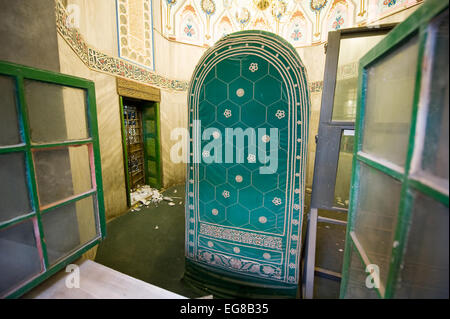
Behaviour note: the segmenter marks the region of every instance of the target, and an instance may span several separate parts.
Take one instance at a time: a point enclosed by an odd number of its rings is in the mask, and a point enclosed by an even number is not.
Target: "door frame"
[[[131,207],[130,189],[130,182],[128,172],[128,154],[126,140],[126,134],[124,122],[124,115],[123,98],[128,98],[142,101],[142,107],[149,107],[148,103],[153,103],[155,110],[156,131],[157,137],[156,154],[158,165],[158,190],[163,186],[163,176],[161,156],[161,147],[160,116],[160,106],[161,96],[160,89],[143,84],[127,80],[118,77],[116,83],[117,85],[117,92],[119,96],[121,126],[122,142],[122,147],[124,163],[125,183],[127,203],[127,207]],[[148,183],[148,171],[147,154],[144,149],[144,165],[146,172],[146,183]],[[144,124],[143,126],[143,134],[145,137]],[[145,146],[145,139],[144,141],[144,148]]]

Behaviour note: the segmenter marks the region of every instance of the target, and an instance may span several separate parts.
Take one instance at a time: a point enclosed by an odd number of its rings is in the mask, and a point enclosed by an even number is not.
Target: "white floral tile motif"
[[[249,154],[247,158],[248,162],[251,163],[255,163],[256,161],[256,156],[253,154]]]
[[[271,259],[271,255],[270,254],[266,252],[266,253],[263,254],[263,258],[268,260]]]
[[[270,141],[270,137],[267,135],[263,135],[261,139],[264,143],[268,143]]]
[[[212,209],[211,213],[213,214],[211,215],[217,216],[219,212],[217,209]]]
[[[207,242],[208,247],[213,247],[214,245],[214,243],[210,241]]]
[[[299,223],[300,222],[296,219],[293,219],[292,222],[293,225],[298,225]]]
[[[240,248],[236,247],[233,248],[234,253],[238,254],[239,252],[240,254]]]
[[[209,157],[210,156],[210,152],[205,150],[205,151],[202,152],[203,157]]]
[[[272,201],[276,206],[281,205],[282,201],[280,198],[276,197],[274,197]]]
[[[297,266],[293,263],[289,263],[288,267],[291,269],[295,269],[296,267]]]
[[[281,119],[285,117],[285,111],[281,110],[277,110],[276,114],[275,115],[277,118],[281,120]]]
[[[260,216],[258,220],[260,223],[265,224],[267,222],[267,218],[264,216]]]
[[[241,175],[237,175],[235,178],[235,180],[237,183],[241,183],[243,181],[243,177]]]
[[[220,137],[221,135],[219,131],[214,131],[212,135],[214,138],[215,139],[221,138]]]
[[[229,198],[230,196],[230,192],[226,190],[225,189],[222,193],[222,196],[225,198]]]
[[[291,276],[289,276],[288,279],[289,282],[295,282],[295,277]]]
[[[249,70],[253,73],[257,71],[258,69],[258,63],[251,63],[249,67]]]
[[[236,95],[239,97],[240,97],[244,96],[245,92],[245,90],[241,88],[240,88],[236,91]]]
[[[231,110],[227,109],[225,109],[224,113],[223,113],[226,118],[228,118],[232,116],[232,114]]]

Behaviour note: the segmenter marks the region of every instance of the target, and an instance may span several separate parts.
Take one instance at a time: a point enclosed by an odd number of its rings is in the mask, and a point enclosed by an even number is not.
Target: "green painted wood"
[[[20,296],[79,257],[85,252],[98,244],[100,240],[105,238],[106,234],[105,209],[104,205],[98,127],[94,82],[88,80],[58,73],[0,61],[0,74],[12,76],[16,81],[16,93],[18,108],[18,121],[23,144],[9,146],[0,148],[0,154],[15,152],[24,152],[26,161],[27,181],[33,212],[6,222],[0,225],[1,230],[19,223],[36,217],[43,258],[43,271],[35,277],[29,279],[9,294],[6,298],[15,298]],[[24,88],[24,80],[41,81],[69,87],[85,89],[87,93],[86,97],[87,101],[87,116],[91,138],[85,140],[71,141],[47,144],[32,144],[30,138],[30,130]],[[96,185],[96,190],[77,196],[46,210],[41,211],[39,206],[36,177],[33,161],[32,149],[43,149],[76,145],[92,145],[94,172],[93,185]],[[55,265],[50,266],[48,258],[47,249],[42,221],[42,214],[50,210],[75,201],[88,196],[94,196],[97,204],[96,212],[98,220],[99,235],[94,238],[88,243],[70,253]]]
[[[146,177],[146,183],[152,187],[160,190],[162,186],[162,172],[160,136],[160,124],[159,103],[155,102],[147,102],[143,105],[142,116],[144,140],[144,150]]]
[[[349,233],[354,230],[357,205],[357,195],[359,191],[360,169],[361,162],[402,182],[401,197],[398,213],[398,221],[396,226],[394,240],[395,244],[392,251],[386,288],[384,296],[377,290],[381,298],[393,298],[407,240],[408,231],[411,224],[411,213],[413,204],[412,189],[417,189],[448,207],[448,195],[430,186],[426,185],[410,176],[410,168],[415,146],[415,137],[422,77],[422,70],[427,34],[427,27],[431,20],[450,6],[448,1],[429,0],[402,23],[395,28],[360,60],[359,68],[360,72],[358,95],[354,157],[353,162],[348,224],[347,228],[343,267],[343,276],[341,284],[340,298],[345,298],[348,285],[348,278],[351,250],[354,243]],[[416,66],[415,91],[413,101],[411,125],[409,136],[405,167],[402,173],[378,161],[366,157],[362,151],[363,129],[365,114],[365,98],[367,90],[367,70],[370,66],[379,61],[414,35],[419,35],[419,47],[418,58]]]
[[[127,141],[126,143],[127,135],[126,128],[125,126],[123,98],[122,96],[119,96],[120,108],[121,125],[122,139],[122,146],[124,161],[124,170],[125,178],[126,190],[127,206],[129,207],[131,206],[130,191],[130,179],[128,169],[128,158]]]

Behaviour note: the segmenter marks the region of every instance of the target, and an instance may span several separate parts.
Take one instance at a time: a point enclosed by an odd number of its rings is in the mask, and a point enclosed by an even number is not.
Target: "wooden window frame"
[[[17,298],[36,286],[80,257],[84,253],[96,245],[106,237],[105,208],[104,204],[99,140],[94,82],[88,80],[59,73],[32,68],[21,65],[0,61],[0,75],[10,77],[15,83],[16,108],[20,131],[21,143],[14,145],[0,146],[0,155],[18,152],[24,153],[27,178],[27,186],[30,198],[32,212],[0,223],[0,231],[26,221],[32,221],[35,226],[35,235],[37,247],[41,260],[41,271],[36,275],[20,283],[0,297],[9,298]],[[45,83],[80,89],[86,92],[87,119],[90,137],[82,140],[73,140],[55,143],[44,143],[36,144],[31,142],[27,105],[24,84],[25,80],[39,81]],[[89,157],[92,188],[84,193],[71,196],[47,205],[40,205],[37,187],[37,181],[33,157],[34,152],[73,146],[87,146]],[[43,215],[61,206],[76,202],[92,195],[95,208],[94,211],[97,222],[96,224],[98,235],[88,242],[75,249],[60,259],[53,265],[49,264],[42,220]]]
[[[416,128],[421,91],[422,79],[423,67],[427,45],[427,39],[430,35],[430,23],[449,7],[448,1],[430,0],[420,8],[402,23],[395,28],[360,60],[359,67],[357,114],[355,125],[355,138],[349,212],[346,236],[346,245],[344,254],[343,275],[340,292],[340,298],[345,298],[349,276],[349,268],[351,260],[351,251],[354,247],[365,269],[371,263],[370,259],[359,242],[355,232],[355,224],[360,175],[360,163],[387,175],[401,183],[400,203],[397,211],[398,221],[394,234],[394,240],[396,244],[392,248],[386,287],[374,288],[380,298],[393,298],[407,241],[407,237],[412,216],[413,200],[412,191],[419,191],[449,208],[449,195],[447,191],[429,185],[418,178],[411,169],[416,143]],[[362,151],[363,129],[366,105],[367,69],[406,42],[414,36],[418,36],[418,59],[417,59],[411,122],[407,151],[406,162],[403,169]]]

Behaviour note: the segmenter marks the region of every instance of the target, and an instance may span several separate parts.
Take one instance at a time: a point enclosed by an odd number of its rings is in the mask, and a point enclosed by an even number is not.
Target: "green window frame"
[[[347,290],[350,280],[357,280],[359,288],[366,289],[365,280],[369,274],[366,270],[368,265],[372,264],[371,259],[355,233],[356,219],[358,215],[358,195],[360,190],[361,174],[361,166],[365,167],[372,171],[388,177],[398,182],[400,189],[400,198],[396,213],[396,222],[394,229],[390,257],[387,261],[388,269],[385,285],[381,284],[379,288],[368,289],[362,295],[366,298],[395,298],[397,285],[401,271],[412,223],[414,200],[413,193],[419,193],[424,195],[447,208],[447,214],[449,205],[448,178],[446,180],[447,187],[429,180],[418,174],[418,167],[424,154],[422,150],[424,143],[425,128],[419,124],[425,120],[428,113],[420,112],[422,107],[429,102],[423,102],[423,96],[427,93],[423,86],[428,86],[431,80],[430,72],[424,68],[433,60],[434,49],[428,44],[434,36],[432,23],[446,14],[448,20],[448,1],[429,0],[402,23],[395,28],[379,43],[360,60],[357,114],[355,133],[355,139],[348,225],[346,235],[346,245],[344,254],[343,275],[340,292],[340,298],[347,298]],[[417,63],[415,67],[415,76],[411,118],[404,165],[397,165],[385,159],[369,154],[363,150],[363,141],[365,130],[366,109],[369,69],[413,38],[417,37],[418,48]],[[355,259],[360,261],[361,269],[350,274],[350,265]],[[426,213],[434,214],[432,210]]]
[[[20,140],[21,138],[21,143],[7,146],[0,145],[0,156],[17,153],[23,154],[25,160],[26,186],[32,212],[12,218],[0,222],[0,234],[4,231],[27,221],[32,222],[35,240],[40,260],[40,271],[16,283],[4,291],[0,291],[0,298],[15,298],[20,296],[80,257],[84,253],[99,243],[106,236],[105,215],[101,169],[101,165],[95,91],[94,83],[88,80],[49,71],[41,70],[11,63],[0,61],[0,77],[11,79],[15,85],[14,93]],[[86,119],[88,138],[71,140],[66,137],[63,142],[36,143],[31,140],[29,113],[27,103],[25,83],[30,82],[42,83],[75,89],[84,90]],[[85,175],[89,176],[91,188],[80,193],[73,191],[74,195],[48,203],[40,202],[36,169],[36,152],[66,149],[81,147],[86,151],[89,169],[85,170]],[[72,207],[76,207],[78,201],[88,198],[92,198],[94,216],[95,236],[89,240],[74,247],[69,246],[68,251],[63,253],[61,257],[50,260],[47,247],[48,243],[44,235],[45,229],[42,221],[43,217],[59,208],[59,214],[70,206],[65,206],[73,203]],[[46,125],[53,125],[51,117]],[[76,209],[76,215],[80,211]],[[63,215],[65,219],[67,215]]]

